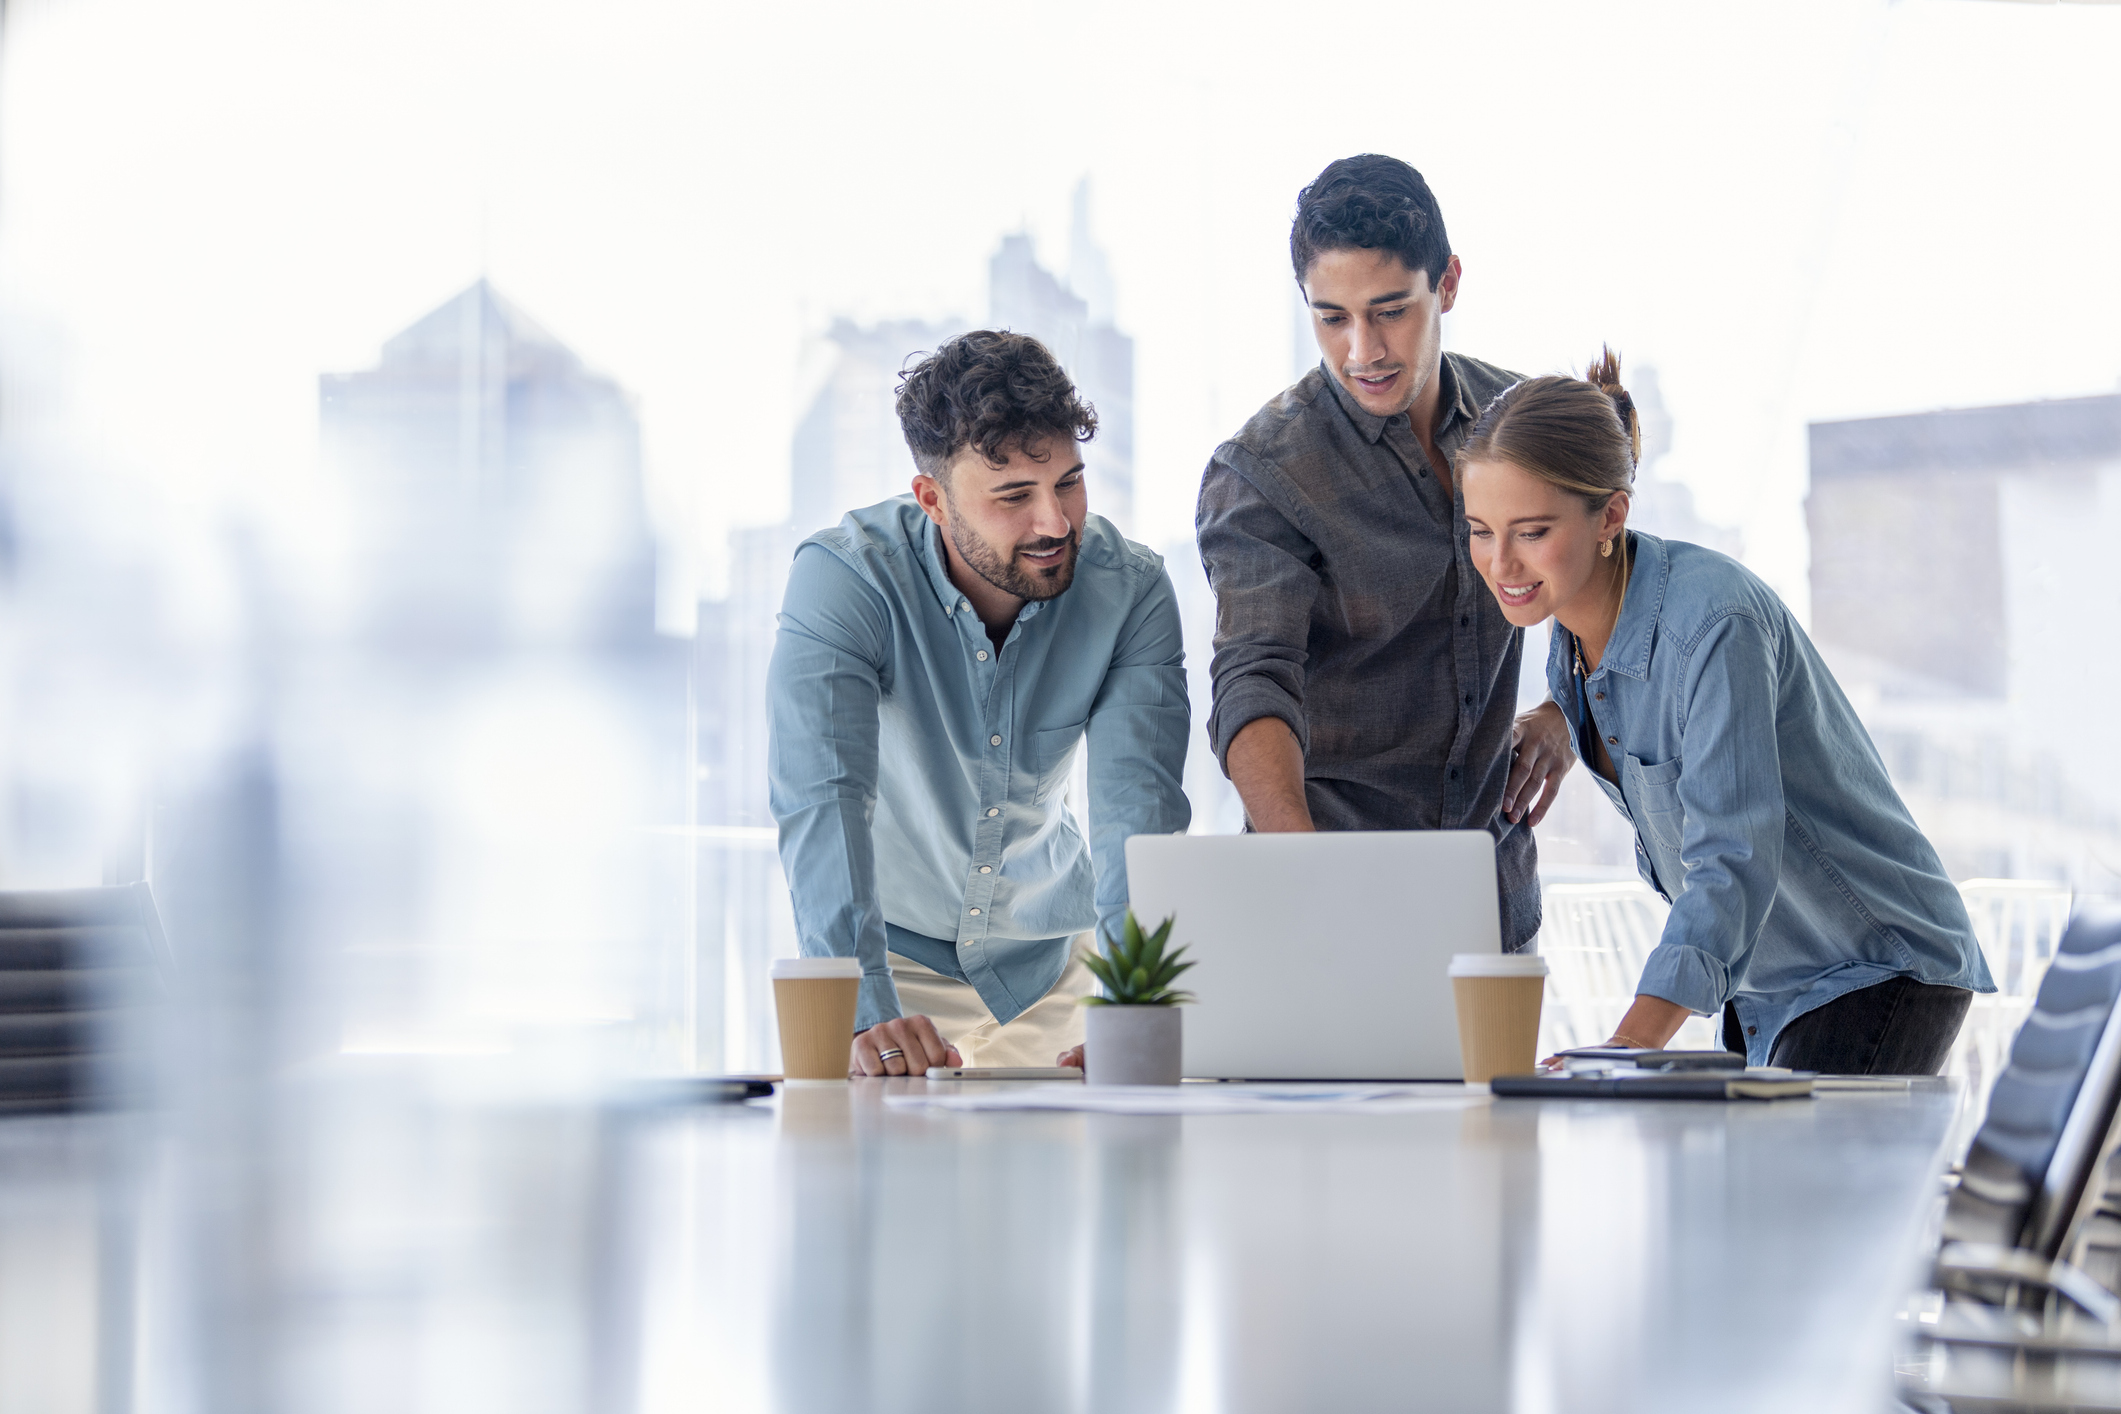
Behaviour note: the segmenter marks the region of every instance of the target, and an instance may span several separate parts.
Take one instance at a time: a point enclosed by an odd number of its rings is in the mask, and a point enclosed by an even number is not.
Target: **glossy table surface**
[[[1915,1280],[1959,1101],[1945,1085],[1764,1104],[1496,1101],[1434,1086],[1444,1104],[1419,1113],[1148,1116],[1048,1112],[956,1113],[885,1105],[924,1081],[870,1081],[703,1109],[482,1095],[443,1075],[365,1068],[260,1094],[253,1107],[134,1119],[19,1121],[0,1126],[0,1410],[565,1414],[640,1411],[920,1411],[1556,1411],[1889,1410],[1895,1311]]]
[[[884,1106],[885,1090],[924,1082],[874,1080],[666,1124],[641,1139],[641,1174],[668,1208],[654,1226],[681,1239],[650,1256],[640,1369],[653,1405],[716,1380],[744,1408],[820,1411],[1554,1410],[1877,1410],[1889,1408],[1895,1311],[1913,1283],[1958,1097],[1945,1084],[1763,1104],[1491,1101],[1433,1113],[1148,1117],[1069,1113],[949,1113]]]

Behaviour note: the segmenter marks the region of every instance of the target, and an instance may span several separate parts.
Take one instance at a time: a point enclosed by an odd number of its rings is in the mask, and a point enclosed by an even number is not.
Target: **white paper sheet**
[[[1460,1109],[1487,1101],[1486,1088],[1355,1085],[1188,1084],[1175,1087],[1123,1087],[1060,1083],[996,1089],[898,1093],[885,1096],[885,1104],[897,1108],[927,1108],[958,1111],[1047,1110],[1156,1115],[1199,1115],[1265,1113],[1344,1113],[1393,1114]]]

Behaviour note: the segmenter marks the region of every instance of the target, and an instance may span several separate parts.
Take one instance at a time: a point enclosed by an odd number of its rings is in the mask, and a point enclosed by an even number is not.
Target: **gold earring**
[[[1608,539],[1601,541],[1601,549],[1600,553],[1602,558],[1609,558],[1612,553],[1612,540]]]

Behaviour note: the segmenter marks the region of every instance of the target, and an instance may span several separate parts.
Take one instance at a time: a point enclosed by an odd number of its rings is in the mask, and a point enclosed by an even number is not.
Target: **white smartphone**
[[[1080,1067],[958,1067],[930,1066],[926,1072],[926,1078],[933,1080],[1081,1080],[1083,1073]]]

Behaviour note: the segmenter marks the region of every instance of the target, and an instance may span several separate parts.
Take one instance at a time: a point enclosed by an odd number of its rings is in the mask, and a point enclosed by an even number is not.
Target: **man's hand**
[[[1502,803],[1504,815],[1512,822],[1537,826],[1544,818],[1557,795],[1561,781],[1575,760],[1566,719],[1557,704],[1549,701],[1516,718],[1513,728],[1513,758]]]
[[[1279,717],[1267,716],[1248,722],[1232,739],[1226,753],[1227,772],[1244,805],[1247,817],[1255,832],[1309,832],[1315,829],[1306,800],[1303,751],[1292,729]]]
[[[1084,1060],[1085,1048],[1083,1044],[1079,1044],[1063,1052],[1056,1058],[1055,1065],[1059,1067],[1072,1067],[1080,1069],[1084,1066]]]
[[[944,1041],[930,1019],[922,1014],[887,1020],[856,1034],[851,1045],[850,1077],[883,1076],[905,1076],[924,1077],[929,1066],[961,1066],[963,1061],[957,1049]]]

